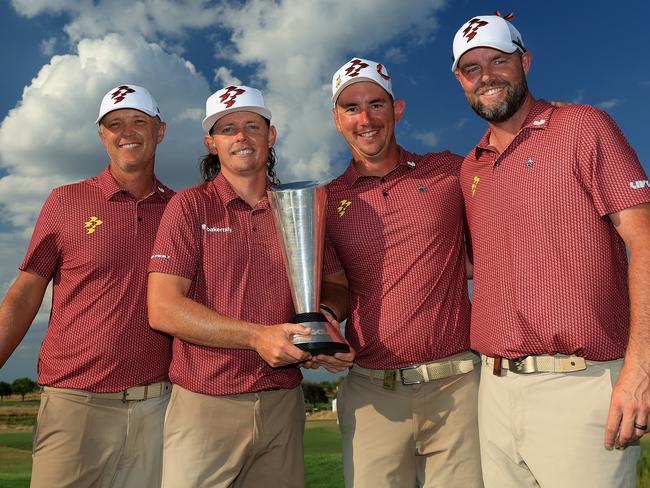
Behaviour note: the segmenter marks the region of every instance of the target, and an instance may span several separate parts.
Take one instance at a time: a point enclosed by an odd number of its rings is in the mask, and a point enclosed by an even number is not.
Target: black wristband
[[[320,308],[324,310],[334,317],[334,319],[338,322],[339,320],[336,314],[333,309],[326,305],[321,303],[320,306]]]

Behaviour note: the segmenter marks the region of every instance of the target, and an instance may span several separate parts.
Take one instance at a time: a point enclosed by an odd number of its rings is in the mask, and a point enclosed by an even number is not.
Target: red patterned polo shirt
[[[398,165],[384,177],[362,176],[351,163],[346,172],[328,185],[327,235],[331,245],[330,253],[326,247],[324,270],[326,274],[344,270],[349,281],[351,310],[346,326],[346,337],[357,352],[356,361],[360,366],[375,369],[397,368],[434,361],[469,349],[469,328],[470,312],[465,271],[463,204],[458,178],[459,168],[462,158],[449,152],[416,155],[400,148]]]
[[[471,343],[473,348],[485,354],[512,358],[537,354],[575,354],[591,360],[609,360],[622,357],[627,343],[629,319],[626,249],[607,215],[650,200],[648,181],[635,153],[608,114],[589,106],[577,105],[556,108],[543,101],[537,101],[515,139],[501,155],[489,143],[489,131],[465,159],[461,171],[461,179],[474,253],[474,278]]]
[[[32,270],[47,280],[53,279],[53,297],[50,321],[39,355],[38,384],[56,387],[83,389],[96,392],[116,392],[133,386],[166,380],[171,354],[171,338],[152,330],[148,325],[146,297],[147,265],[159,222],[165,207],[174,192],[156,180],[151,193],[140,200],[120,188],[107,167],[99,176],[55,189],[46,200],[39,217],[21,270]]]
[[[211,182],[201,184],[178,193],[169,204],[163,217],[152,253],[149,271],[165,273],[190,279],[192,283],[188,297],[225,316],[265,325],[290,322],[294,314],[290,288],[269,202],[266,195],[253,209],[237,195],[221,173]],[[236,394],[281,388],[295,388],[301,381],[302,375],[296,366],[272,368],[253,350],[208,347],[194,344],[175,338],[170,373],[171,380],[182,387],[198,393],[215,396]]]

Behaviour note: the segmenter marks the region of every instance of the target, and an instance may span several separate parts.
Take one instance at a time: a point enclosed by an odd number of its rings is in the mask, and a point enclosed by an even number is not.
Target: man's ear
[[[532,55],[531,53],[527,51],[527,52],[523,53],[521,57],[522,61],[522,66],[524,70],[524,73],[527,75],[531,67],[532,63]]]
[[[165,135],[166,129],[166,123],[161,121],[159,124],[158,131],[157,140],[157,144],[160,144],[163,140]]]
[[[205,135],[203,139],[204,145],[210,154],[217,154],[216,149],[214,146],[211,135]]]
[[[340,126],[340,122],[339,117],[336,106],[335,105],[332,109],[332,113],[335,126],[338,132],[342,132]]]
[[[394,118],[395,122],[398,122],[402,117],[404,113],[405,109],[405,101],[402,99],[397,99],[393,101]]]
[[[273,147],[276,141],[277,135],[277,131],[274,125],[269,127],[268,138],[268,147],[271,148]]]

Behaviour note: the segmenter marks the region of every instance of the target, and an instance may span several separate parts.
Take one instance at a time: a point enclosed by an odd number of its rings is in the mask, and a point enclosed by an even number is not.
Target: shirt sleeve
[[[609,115],[592,107],[587,107],[580,122],[580,138],[578,148],[578,162],[581,176],[591,194],[596,209],[601,217],[642,203],[650,201],[650,188],[646,174],[636,154],[617,125]]]
[[[60,264],[62,251],[60,231],[60,217],[63,213],[60,193],[58,189],[50,193],[43,206],[35,226],[29,246],[25,257],[19,268],[22,272],[29,269],[35,272],[46,280],[52,279]]]
[[[148,271],[175,275],[192,280],[197,272],[201,254],[198,218],[196,206],[192,199],[188,197],[188,193],[182,192],[175,195],[168,203],[161,219],[152,251]]]

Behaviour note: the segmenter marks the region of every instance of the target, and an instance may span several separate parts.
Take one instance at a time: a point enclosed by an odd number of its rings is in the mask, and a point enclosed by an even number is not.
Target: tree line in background
[[[326,381],[317,383],[303,381],[302,386],[306,404],[313,410],[324,404],[329,404],[335,398],[338,387],[343,380],[342,376],[335,381],[331,382]],[[38,388],[37,383],[27,377],[15,379],[11,384],[0,380],[0,401],[4,401],[4,397],[14,394],[21,395],[23,402],[25,399],[25,395],[34,391]]]
[[[25,395],[36,390],[38,386],[36,382],[26,377],[24,378],[19,378],[14,380],[11,384],[0,380],[0,401],[4,401],[4,397],[14,394],[21,395],[22,401],[25,401]]]
[[[330,382],[325,381],[323,382],[315,383],[304,381],[301,384],[307,409],[315,410],[324,405],[329,405],[336,396],[337,390],[344,378],[341,375],[336,381]]]

